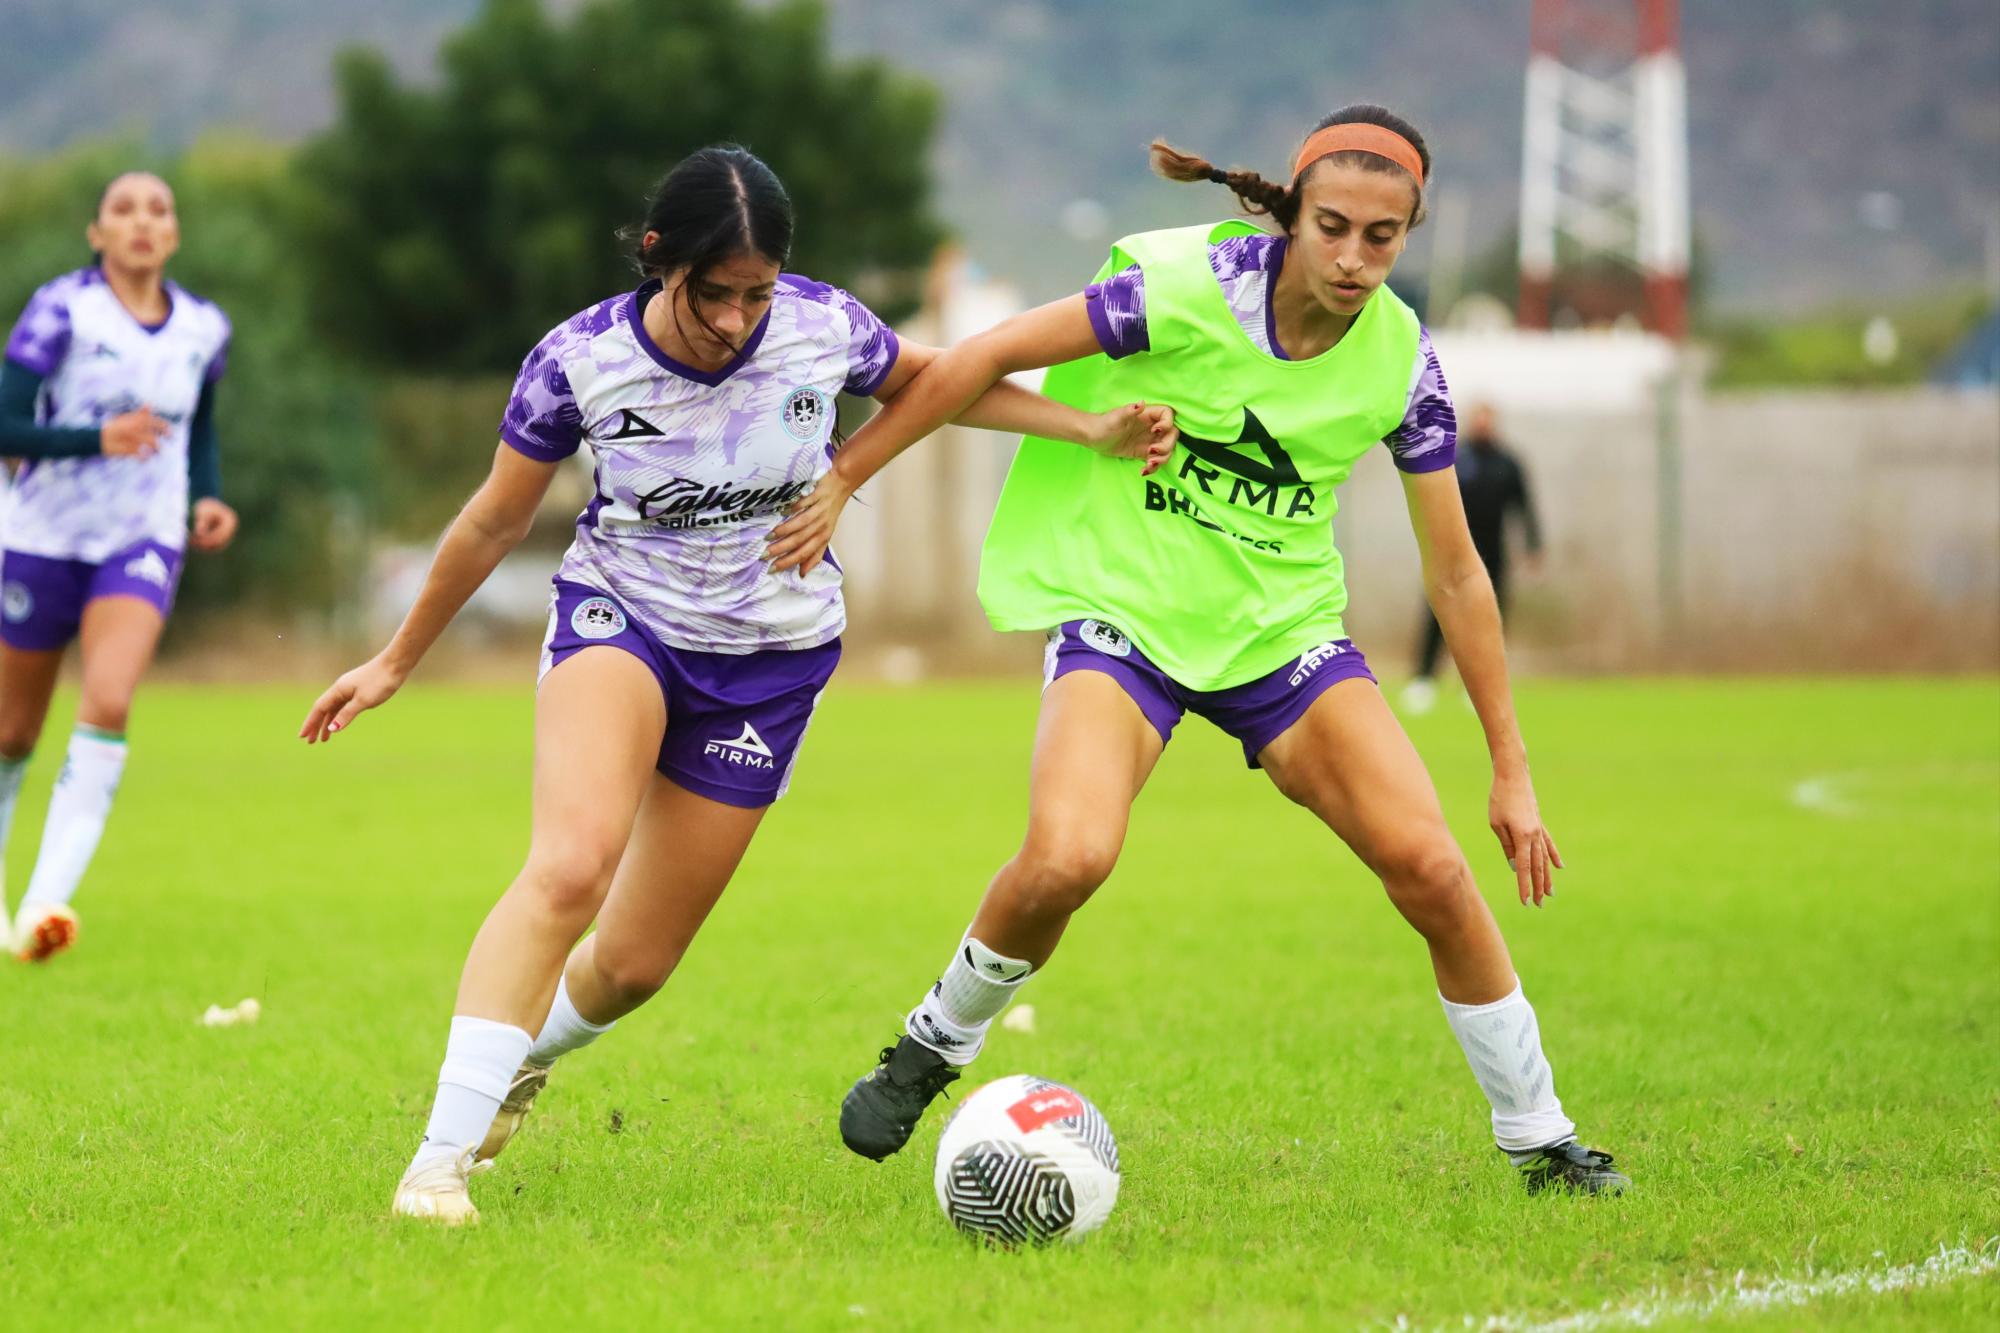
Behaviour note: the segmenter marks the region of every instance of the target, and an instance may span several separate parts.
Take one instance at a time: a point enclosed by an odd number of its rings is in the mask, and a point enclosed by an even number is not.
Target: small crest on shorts
[[[28,619],[34,608],[34,599],[27,586],[17,581],[8,581],[0,592],[0,613],[8,623],[20,623]]]
[[[1123,632],[1114,627],[1094,619],[1086,619],[1080,626],[1080,637],[1084,643],[1105,654],[1118,657],[1130,656],[1133,644]]]
[[[794,389],[786,398],[781,411],[782,421],[787,432],[799,441],[810,441],[816,438],[833,410],[829,395],[811,385]]]
[[[627,623],[625,615],[615,603],[604,597],[591,597],[578,604],[571,614],[571,629],[581,637],[594,640],[608,639],[624,631]]]

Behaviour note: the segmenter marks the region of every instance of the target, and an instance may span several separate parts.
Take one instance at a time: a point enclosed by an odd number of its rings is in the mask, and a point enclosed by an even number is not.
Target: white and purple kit
[[[660,682],[668,710],[658,770],[689,791],[729,804],[757,808],[782,796],[817,701],[838,660],[845,619],[839,566],[830,556],[810,573],[772,574],[763,551],[789,505],[809,492],[831,463],[836,394],[873,395],[889,375],[900,351],[896,335],[851,294],[787,273],[779,278],[770,307],[734,359],[715,372],[684,365],[661,351],[644,329],[643,310],[662,285],[657,279],[584,310],[548,334],[524,362],[500,429],[503,442],[532,459],[560,461],[588,442],[594,457],[595,495],[578,520],[576,536],[558,571],[541,672],[592,644],[615,646],[644,661]]]
[[[60,428],[96,428],[113,417],[148,406],[167,426],[150,457],[74,457],[39,459],[24,464],[0,511],[0,639],[21,650],[59,648],[74,636],[86,602],[104,596],[135,596],[169,612],[182,564],[189,516],[189,432],[204,389],[223,375],[231,329],[221,309],[168,281],[169,316],[160,325],[143,325],[117,299],[98,267],[59,276],[36,291],[11,332],[5,357],[41,378],[36,424]]]
[[[1058,625],[1049,631],[1044,670],[1046,684],[1079,669],[1110,674],[1139,706],[1164,743],[1188,710],[1203,715],[1241,743],[1248,766],[1259,767],[1258,753],[1299,719],[1315,699],[1331,685],[1352,678],[1374,679],[1361,651],[1349,639],[1319,645],[1265,677],[1223,690],[1198,692],[1181,686],[1141,653],[1122,629],[1090,618]],[[1258,349],[1279,359],[1289,359],[1276,337],[1271,297],[1289,238],[1280,235],[1234,236],[1209,245],[1209,263],[1239,325]],[[1384,441],[1400,471],[1418,473],[1452,468],[1456,453],[1456,417],[1428,331],[1420,331],[1403,421]],[[1113,360],[1149,350],[1142,268],[1134,264],[1085,289],[1086,309],[1102,350]]]

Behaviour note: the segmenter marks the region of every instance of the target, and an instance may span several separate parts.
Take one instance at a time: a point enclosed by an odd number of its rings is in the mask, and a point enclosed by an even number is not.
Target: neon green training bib
[[[1137,400],[1173,406],[1182,438],[1173,459],[1151,478],[1141,478],[1138,464],[1040,437],[1025,437],[1012,464],[984,546],[978,589],[989,619],[999,630],[1042,630],[1067,620],[1096,617],[1125,631],[1148,658],[1188,689],[1217,690],[1260,678],[1318,643],[1345,637],[1341,617],[1347,602],[1342,561],[1332,539],[1335,491],[1361,456],[1401,424],[1420,335],[1416,314],[1387,287],[1377,289],[1340,343],[1308,361],[1283,361],[1259,349],[1239,325],[1209,262],[1210,243],[1259,231],[1243,221],[1139,234],[1118,241],[1099,280],[1137,262],[1143,270],[1149,350],[1114,361],[1101,354],[1051,368],[1042,389],[1046,395],[1090,412]]]

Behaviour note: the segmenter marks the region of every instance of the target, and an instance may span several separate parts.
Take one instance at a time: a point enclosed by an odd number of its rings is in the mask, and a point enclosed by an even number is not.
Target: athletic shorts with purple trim
[[[1124,632],[1100,620],[1089,619],[1066,622],[1049,632],[1045,654],[1044,687],[1077,670],[1095,670],[1111,676],[1134,701],[1166,744],[1182,716],[1190,710],[1210,721],[1241,743],[1248,767],[1261,768],[1257,755],[1300,719],[1313,702],[1332,685],[1350,679],[1375,680],[1360,650],[1348,639],[1318,644],[1264,677],[1222,690],[1204,691],[1183,687],[1147,658]]]
[[[704,652],[668,647],[643,628],[618,601],[601,590],[558,578],[541,659],[540,676],[584,648],[601,645],[622,649],[646,664],[660,684],[668,718],[657,762],[658,771],[685,790],[743,809],[767,806],[785,795],[805,732],[842,652],[839,639],[808,649],[759,651],[741,654]]]
[[[158,542],[140,542],[97,562],[44,556],[12,550],[0,554],[0,641],[20,650],[63,649],[77,634],[85,606],[95,599],[114,596],[136,597],[155,607],[164,618],[170,614],[183,562],[183,552]]]

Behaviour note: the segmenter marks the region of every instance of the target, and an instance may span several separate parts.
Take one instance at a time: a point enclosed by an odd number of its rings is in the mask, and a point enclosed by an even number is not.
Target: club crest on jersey
[[[730,764],[771,770],[775,765],[773,753],[749,722],[745,721],[740,735],[733,738],[714,738],[705,744],[704,755],[716,757]]]
[[[31,592],[25,585],[17,581],[8,581],[0,592],[0,614],[8,623],[21,623],[28,619],[34,608],[34,600]]]
[[[1079,631],[1080,637],[1084,643],[1105,654],[1121,658],[1131,655],[1132,643],[1122,632],[1114,627],[1094,619],[1083,620]]]
[[[794,390],[786,399],[781,410],[782,421],[787,432],[799,441],[810,441],[816,438],[832,410],[832,404],[827,394],[815,387],[805,386]]]
[[[593,640],[608,639],[624,631],[627,623],[625,615],[615,603],[604,597],[591,597],[578,604],[571,614],[571,629],[580,637]]]

